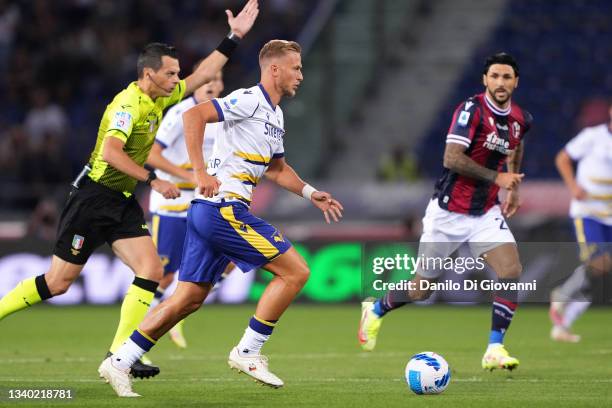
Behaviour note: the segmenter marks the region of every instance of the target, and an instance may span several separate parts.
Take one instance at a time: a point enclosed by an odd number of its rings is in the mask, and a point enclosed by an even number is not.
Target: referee
[[[163,267],[147,227],[142,210],[133,194],[137,182],[144,182],[166,198],[177,198],[181,191],[171,182],[160,179],[143,167],[151,148],[164,111],[213,78],[225,64],[240,40],[251,28],[259,12],[257,0],[249,0],[241,11],[235,18],[230,10],[226,11],[231,32],[189,77],[179,80],[179,64],[174,47],[159,43],[147,44],[139,55],[137,63],[138,79],[116,95],[103,114],[95,146],[88,164],[73,183],[71,191],[62,213],[50,268],[45,274],[24,280],[0,300],[0,320],[13,313],[52,297],[65,293],[80,273],[93,251],[106,242],[117,256],[136,274],[122,304],[120,320],[109,353],[115,352],[135,329],[146,314],[163,273]],[[160,368],[140,362],[132,367],[132,375],[140,379],[157,375]],[[21,334],[14,333],[16,340]]]

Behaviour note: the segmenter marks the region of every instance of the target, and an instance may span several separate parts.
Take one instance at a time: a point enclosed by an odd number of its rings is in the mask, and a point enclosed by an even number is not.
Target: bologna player
[[[483,257],[496,273],[501,282],[517,283],[522,269],[515,240],[503,217],[511,217],[519,207],[519,185],[524,175],[519,173],[523,150],[523,137],[531,126],[532,116],[512,101],[511,96],[518,85],[519,69],[513,57],[503,52],[487,57],[482,78],[486,92],[471,97],[457,107],[447,135],[442,175],[435,185],[435,192],[426,210],[418,254],[427,257],[447,257],[463,243],[469,243],[473,255]],[[374,302],[368,300],[362,303],[362,314],[358,335],[362,348],[367,351],[374,350],[383,315],[410,302],[427,299],[431,292],[420,288],[419,280],[432,281],[438,277],[438,272],[418,267],[414,279],[416,289],[405,292],[392,291]],[[492,322],[488,346],[481,363],[484,369],[502,368],[511,370],[518,366],[519,361],[508,354],[502,342],[517,307],[517,290],[510,289],[496,293],[493,301]],[[499,188],[508,190],[505,203],[500,207],[498,199]],[[507,163],[507,173],[503,170]]]

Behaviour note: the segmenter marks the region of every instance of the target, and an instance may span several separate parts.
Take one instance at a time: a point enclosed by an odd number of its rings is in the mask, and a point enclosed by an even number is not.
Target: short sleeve
[[[596,137],[596,133],[591,131],[589,128],[582,130],[579,134],[569,141],[565,147],[565,150],[572,159],[576,161],[579,160],[589,153],[592,148],[594,141],[594,137]]]
[[[480,122],[480,110],[477,104],[471,97],[465,102],[460,104],[455,111],[447,134],[446,143],[455,143],[460,144],[466,147],[469,147]]]
[[[283,158],[285,154],[284,153],[284,146],[282,143],[278,145],[273,154],[272,158],[275,159],[279,158]]]
[[[134,102],[132,102],[129,98],[125,98],[125,100],[122,99],[114,101],[107,113],[108,121],[108,126],[106,130],[105,136],[110,136],[115,137],[121,140],[125,143],[131,134],[134,125],[138,120],[138,110]]]
[[[259,101],[256,95],[249,89],[241,89],[231,93],[227,96],[222,98],[216,98],[211,100],[218,114],[219,121],[228,121],[245,119],[253,116],[258,108],[259,106]]]

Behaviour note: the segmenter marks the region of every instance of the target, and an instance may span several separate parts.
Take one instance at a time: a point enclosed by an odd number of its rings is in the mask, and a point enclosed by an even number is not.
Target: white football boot
[[[274,388],[279,388],[284,385],[283,381],[268,370],[268,359],[266,356],[259,354],[251,356],[241,356],[237,347],[234,347],[231,351],[228,358],[228,364],[231,368],[248,375],[258,382]]]
[[[112,387],[119,397],[139,397],[141,396],[132,390],[132,378],[130,374],[130,370],[122,370],[114,366],[112,363],[111,357],[107,357],[101,364],[98,370],[100,377],[104,378]]]

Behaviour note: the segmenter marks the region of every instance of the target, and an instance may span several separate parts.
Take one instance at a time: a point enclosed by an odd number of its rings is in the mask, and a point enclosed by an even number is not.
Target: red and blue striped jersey
[[[526,132],[530,129],[533,118],[530,113],[524,110],[512,101],[507,109],[503,110],[494,105],[484,93],[469,98],[456,108],[445,143],[457,143],[466,147],[465,154],[477,163],[483,166],[496,171],[503,171],[507,156],[515,150],[522,140]],[[436,183],[434,197],[438,199],[440,207],[449,211],[472,215],[481,215],[487,212],[490,208],[499,203],[498,196],[499,187],[494,183],[461,175],[444,167],[443,173]]]

